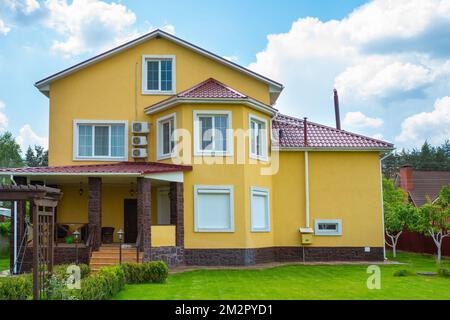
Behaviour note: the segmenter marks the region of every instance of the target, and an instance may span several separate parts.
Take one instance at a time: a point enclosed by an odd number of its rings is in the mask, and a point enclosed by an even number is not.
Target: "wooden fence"
[[[397,249],[405,251],[421,253],[436,254],[436,247],[431,237],[415,232],[404,231],[400,237],[398,242]],[[448,238],[444,238],[442,246],[442,256],[450,256],[450,237],[446,237]]]

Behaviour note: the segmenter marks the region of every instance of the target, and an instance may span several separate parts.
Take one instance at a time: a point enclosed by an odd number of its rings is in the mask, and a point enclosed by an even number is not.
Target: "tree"
[[[22,167],[24,164],[20,154],[21,152],[20,147],[14,139],[10,132],[6,132],[0,135],[0,167],[4,167],[8,168],[15,167]]]
[[[47,166],[48,164],[48,151],[44,151],[44,148],[38,145],[34,145],[34,150],[29,146],[26,153],[25,158],[26,165],[30,167],[38,167]]]
[[[409,229],[413,229],[417,220],[417,211],[415,207],[407,203],[407,194],[401,189],[395,187],[393,180],[390,180],[383,177],[383,202],[385,225],[385,231],[390,240],[390,243],[387,238],[385,243],[393,249],[393,257],[396,257],[396,248],[399,238],[404,230]]]
[[[421,233],[431,236],[436,246],[437,252],[437,262],[441,263],[441,256],[443,239],[450,236],[450,183],[448,186],[444,186],[441,190],[438,198],[433,202],[428,198],[428,202],[419,209],[419,219],[417,229]]]

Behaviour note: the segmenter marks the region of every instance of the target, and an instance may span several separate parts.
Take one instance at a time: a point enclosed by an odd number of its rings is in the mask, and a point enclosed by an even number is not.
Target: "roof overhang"
[[[298,151],[302,152],[309,151],[313,151],[320,152],[318,151],[328,152],[332,151],[353,152],[380,152],[380,153],[393,150],[395,148],[374,148],[368,147],[360,148],[354,147],[356,148],[344,147],[279,147],[273,146],[272,149],[274,151],[284,151],[293,152]]]
[[[144,112],[149,115],[154,114],[159,112],[170,108],[180,104],[236,104],[245,105],[261,112],[268,115],[273,116],[279,111],[272,107],[251,98],[236,99],[236,98],[231,99],[205,98],[174,98],[172,99],[166,100],[151,106],[144,109]]]
[[[100,54],[59,72],[54,74],[35,83],[35,86],[44,94],[48,97],[51,83],[52,82],[69,75],[79,70],[89,66],[128,49],[151,39],[160,37],[174,42],[182,46],[192,50],[202,55],[212,59],[218,62],[259,80],[269,85],[269,89],[271,98],[271,103],[274,103],[283,89],[283,85],[277,82],[239,65],[222,57],[197,46],[159,29],[158,29],[136,39]]]

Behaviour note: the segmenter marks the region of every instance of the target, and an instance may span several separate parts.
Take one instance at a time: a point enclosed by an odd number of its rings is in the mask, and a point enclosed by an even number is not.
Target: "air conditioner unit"
[[[135,146],[146,146],[147,144],[147,137],[145,136],[132,136],[132,145]]]
[[[149,123],[145,122],[141,122],[135,121],[132,124],[132,133],[149,133]]]
[[[145,148],[133,148],[132,151],[132,157],[135,158],[146,158],[147,156],[147,149]]]

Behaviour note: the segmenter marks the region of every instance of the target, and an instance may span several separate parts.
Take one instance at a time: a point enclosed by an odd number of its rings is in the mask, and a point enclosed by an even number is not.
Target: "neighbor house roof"
[[[0,168],[0,174],[27,175],[49,175],[53,174],[78,175],[113,174],[117,175],[122,174],[139,175],[174,172],[193,170],[191,166],[167,164],[151,162],[120,162],[118,163],[84,165],[55,166],[43,167],[6,168]]]
[[[270,115],[273,115],[278,111],[269,105],[263,103],[240,92],[213,78],[210,78],[188,89],[150,106],[144,109],[146,114],[152,114],[181,103],[224,103],[233,104],[238,103],[247,105],[253,108]]]
[[[362,150],[389,150],[394,148],[393,144],[379,140],[356,134],[307,121],[307,143],[305,146],[304,124],[304,120],[278,113],[272,122],[273,135],[278,137],[280,149],[327,149]]]
[[[429,197],[432,201],[436,200],[443,186],[450,184],[450,171],[420,171],[412,169],[410,178],[412,183],[408,184],[409,188],[406,190],[409,196],[416,207],[420,207],[427,202]],[[396,184],[400,186],[401,182],[402,176],[398,174]]]
[[[113,55],[133,47],[153,38],[164,38],[174,42],[182,46],[190,49],[198,53],[250,76],[268,84],[271,95],[271,103],[274,104],[283,89],[283,85],[277,82],[246,68],[215,54],[161,30],[157,29],[138,38],[119,46],[91,58],[36,82],[35,85],[40,91],[47,95],[49,91],[49,84],[52,82],[75,72],[90,65],[103,60]]]

